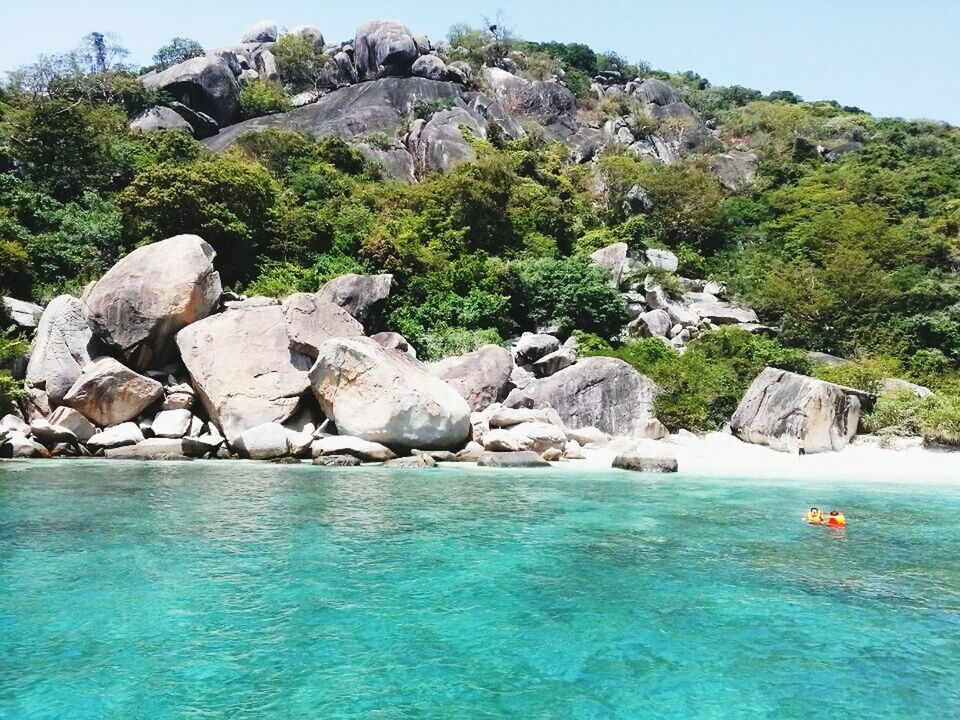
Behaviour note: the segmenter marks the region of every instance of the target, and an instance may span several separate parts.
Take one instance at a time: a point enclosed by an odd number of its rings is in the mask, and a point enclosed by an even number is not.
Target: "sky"
[[[957,36],[960,25],[960,0],[560,0],[519,2],[427,0],[415,2],[322,2],[318,0],[127,0],[34,0],[27,2],[0,0],[0,27],[7,28],[0,49],[0,72],[31,62],[38,54],[67,51],[88,31],[114,32],[131,52],[131,61],[146,65],[156,49],[177,35],[195,38],[208,49],[238,42],[246,28],[265,18],[290,28],[305,23],[318,26],[329,42],[351,38],[358,23],[368,19],[403,19],[414,33],[440,40],[454,22],[478,23],[502,10],[520,37],[541,41],[584,42],[599,51],[612,50],[633,61],[644,60],[656,68],[672,71],[694,70],[716,85],[740,84],[766,92],[787,88],[810,100],[831,99],[883,116],[936,119],[960,125],[960,94],[955,87],[960,70]]]

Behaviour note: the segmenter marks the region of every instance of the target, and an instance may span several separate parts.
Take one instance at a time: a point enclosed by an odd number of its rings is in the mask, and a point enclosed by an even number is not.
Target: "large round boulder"
[[[242,36],[241,43],[245,44],[250,43],[268,43],[277,41],[279,35],[279,31],[277,23],[269,20],[264,20],[257,23],[246,30]]]
[[[83,368],[98,352],[98,346],[85,317],[83,302],[69,295],[61,295],[51,301],[42,314],[27,368],[26,377],[28,384],[45,390],[51,402],[56,405],[61,404],[64,397],[79,377]]]
[[[312,389],[324,412],[336,425],[340,433],[398,448],[445,449],[462,447],[470,432],[470,408],[458,392],[411,357],[385,348],[366,338],[330,340],[322,346],[316,363],[309,373]]]
[[[472,411],[482,411],[493,403],[501,401],[506,397],[507,389],[514,366],[513,358],[509,350],[495,345],[485,345],[476,351],[459,356],[447,358],[428,365],[430,371],[453,387],[467,402]]]
[[[419,56],[419,51],[411,32],[403,23],[396,21],[366,21],[357,28],[355,39],[355,62],[360,79],[374,79],[387,76],[401,75],[407,73]]]
[[[211,314],[217,307],[222,290],[220,278],[212,263],[215,253],[210,245],[196,235],[182,235],[136,249],[111,268],[93,287],[86,296],[89,323],[101,340],[121,351],[133,367],[140,369],[157,368],[175,357],[174,336],[182,328]]]
[[[778,451],[795,452],[801,450],[810,453],[840,450],[846,446],[857,430],[861,413],[861,401],[852,390],[823,381],[774,368],[766,368],[751,384],[731,420],[731,431],[745,442],[766,445]]]
[[[190,59],[159,72],[152,72],[140,77],[144,87],[149,90],[162,90],[174,99],[213,118],[221,126],[228,125],[235,119],[239,108],[239,84],[227,61],[216,55],[207,55]]]
[[[117,425],[133,419],[163,398],[163,386],[158,382],[132,371],[113,358],[101,356],[85,366],[80,376],[64,398],[63,403],[102,427]]]
[[[565,425],[571,428],[594,427],[612,435],[645,437],[649,432],[648,421],[654,417],[653,403],[658,386],[621,359],[602,357],[588,357],[548,377],[534,380],[521,389],[512,391],[504,404],[508,407],[554,408]]]
[[[309,388],[307,377],[312,358],[291,349],[283,309],[278,305],[228,310],[190,325],[178,333],[176,340],[185,366],[207,414],[222,430],[228,441],[232,443],[244,430],[271,422],[282,423],[294,414],[302,396]]]

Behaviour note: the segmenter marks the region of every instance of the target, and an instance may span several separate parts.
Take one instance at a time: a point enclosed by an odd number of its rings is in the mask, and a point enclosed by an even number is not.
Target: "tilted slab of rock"
[[[397,448],[446,449],[462,447],[470,434],[470,410],[465,400],[449,385],[431,373],[419,362],[405,355],[384,349],[368,338],[330,340],[322,346],[317,362],[310,372],[311,385],[325,415],[334,421],[339,432]]]
[[[79,412],[84,416],[101,427],[117,425],[133,419],[163,397],[163,386],[156,381],[138,374],[111,357],[100,357],[85,366],[79,378],[64,398],[63,403]]]
[[[72,445],[76,445],[78,441],[77,436],[69,429],[61,426],[52,424],[46,420],[38,418],[30,423],[30,430],[33,438],[42,443],[48,447],[63,443]]]
[[[501,401],[505,398],[514,366],[513,358],[509,350],[495,345],[486,345],[475,351],[459,356],[447,358],[428,365],[429,370],[456,390],[467,402],[472,411],[483,410],[493,403]]]
[[[555,336],[543,333],[524,333],[519,340],[514,348],[514,354],[517,365],[525,365],[529,363],[533,363],[543,357],[560,349],[560,342]]]
[[[156,461],[183,460],[187,457],[184,452],[181,439],[152,438],[144,440],[134,444],[124,445],[106,449],[104,454],[108,459],[127,460],[145,460]]]
[[[193,417],[190,411],[185,409],[178,410],[166,410],[159,412],[153,420],[151,427],[154,437],[163,438],[181,439],[190,432],[191,424]]]
[[[361,323],[367,322],[382,303],[386,301],[392,290],[393,278],[392,274],[369,275],[347,274],[328,281],[318,292],[320,299],[331,302],[343,308],[352,316]]]
[[[615,243],[595,251],[589,255],[591,264],[600,267],[609,273],[611,278],[610,283],[612,287],[619,288],[624,277],[629,272],[628,251],[628,244],[622,243]]]
[[[166,107],[160,106],[150,108],[139,114],[129,125],[132,131],[142,133],[149,133],[167,130],[182,130],[192,135],[194,131],[192,125],[173,109]]]
[[[861,413],[860,399],[843,387],[812,378],[773,368],[766,368],[752,383],[731,419],[731,430],[738,437],[747,442],[765,445],[782,452],[795,452],[802,449],[809,453],[841,450],[856,433]]]
[[[571,348],[561,347],[560,349],[546,355],[534,362],[532,366],[534,374],[539,378],[550,376],[576,363],[577,359],[576,351]]]
[[[284,313],[280,305],[254,308],[230,310],[189,325],[178,333],[176,340],[185,366],[207,414],[222,430],[228,441],[232,442],[244,430],[266,423],[287,421],[296,410],[301,396],[309,390],[307,375],[311,362],[310,358],[290,348]]]
[[[85,417],[80,413],[74,409],[62,406],[55,409],[48,419],[51,424],[65,428],[71,431],[80,442],[84,443],[88,440],[97,432],[97,428]]]
[[[350,436],[328,436],[314,441],[312,445],[312,454],[314,458],[326,456],[338,456],[349,455],[368,462],[381,462],[394,459],[397,455],[388,448],[381,444]]]
[[[196,235],[181,235],[136,249],[117,263],[94,285],[85,298],[89,322],[98,337],[108,344],[121,350],[134,368],[143,370],[158,367],[176,356],[173,337],[184,327],[208,316],[217,308],[222,291],[220,278],[212,263],[216,253],[210,245]]]
[[[67,393],[79,377],[82,369],[98,352],[98,344],[94,341],[92,332],[85,317],[83,303],[70,295],[61,295],[50,302],[44,311],[39,324],[27,369],[26,379],[29,384],[44,388],[53,403],[60,404]]]
[[[144,441],[144,437],[136,423],[129,422],[108,428],[92,437],[86,444],[90,450],[95,451],[136,444]]]
[[[235,119],[239,106],[239,85],[227,61],[216,55],[206,55],[190,59],[159,72],[152,72],[140,77],[144,87],[149,90],[163,90],[169,95],[191,108],[210,116],[221,126],[228,125]]]
[[[504,404],[509,407],[553,407],[569,428],[595,427],[612,435],[644,437],[647,427],[647,421],[654,416],[653,403],[658,388],[654,382],[638,372],[625,362],[616,358],[590,357],[549,377],[535,380],[522,389],[513,390]]]
[[[703,318],[717,325],[743,323],[757,323],[759,318],[753,310],[743,308],[721,300],[715,296],[705,293],[688,292],[683,294],[683,302],[688,309]]]
[[[320,294],[306,293],[298,293],[283,299],[282,308],[286,321],[291,346],[294,350],[315,358],[321,345],[328,340],[337,337],[358,337],[364,334],[363,326],[346,309],[335,303],[323,298]]]

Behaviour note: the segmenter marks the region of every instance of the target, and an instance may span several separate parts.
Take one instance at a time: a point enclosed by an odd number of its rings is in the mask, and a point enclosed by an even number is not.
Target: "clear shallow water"
[[[812,708],[831,717],[960,717],[960,487],[770,482],[535,472],[335,470],[239,463],[155,464],[51,461],[0,463],[0,718],[476,718],[809,717]],[[811,503],[845,509],[851,525],[844,534],[805,525],[799,517]]]

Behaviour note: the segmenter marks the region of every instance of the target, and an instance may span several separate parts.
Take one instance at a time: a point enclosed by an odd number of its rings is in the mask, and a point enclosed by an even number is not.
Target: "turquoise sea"
[[[211,718],[805,718],[960,718],[960,486],[928,485],[913,477],[898,485],[768,479],[763,481],[606,473],[485,471],[460,467],[430,471],[339,470],[233,462],[146,464],[93,461],[0,462],[0,719]],[[810,504],[846,510],[850,525],[844,533],[808,526],[800,518]]]

